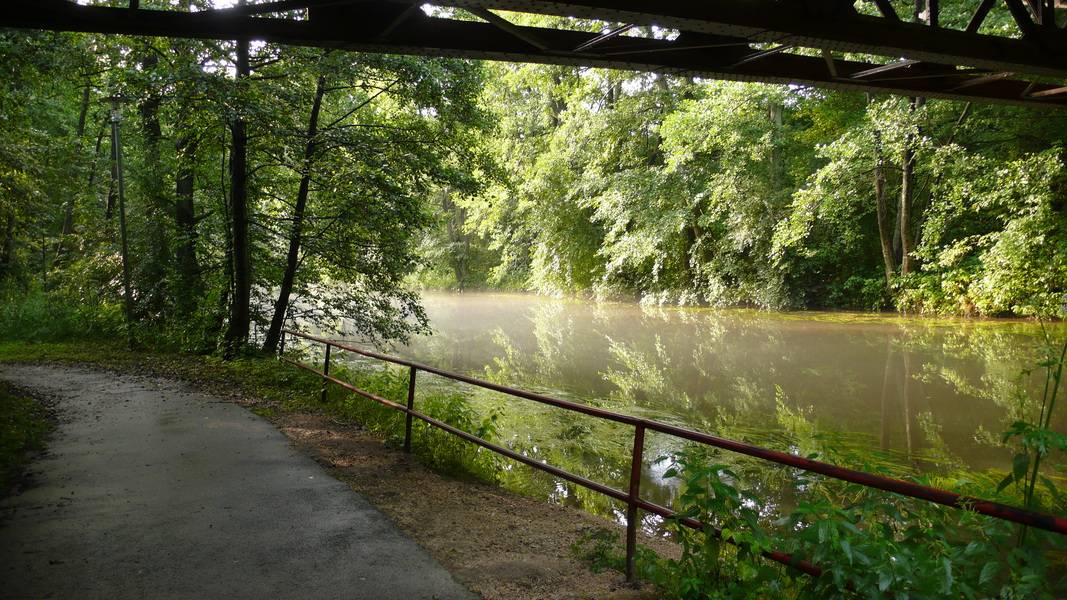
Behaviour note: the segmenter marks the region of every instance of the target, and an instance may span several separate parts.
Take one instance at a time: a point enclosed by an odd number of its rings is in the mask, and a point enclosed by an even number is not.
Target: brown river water
[[[1028,321],[944,319],[841,312],[776,313],[751,310],[655,307],[520,295],[426,293],[423,300],[435,333],[385,351],[435,366],[520,388],[803,454],[840,452],[896,475],[989,471],[1010,466],[1011,452],[995,443],[1001,431],[1020,418],[1031,418],[1043,379],[1022,372],[1037,363],[1043,335],[1041,325]],[[471,398],[481,414],[499,414],[497,439],[547,461],[613,485],[625,487],[632,430],[496,393],[423,377],[419,389],[458,389]],[[661,476],[667,465],[650,460],[643,475],[650,500],[669,501],[676,485]],[[682,447],[677,439],[654,434],[645,453],[652,459]],[[1059,323],[1045,326],[1053,341],[1067,338],[1067,327]],[[564,498],[576,492],[570,486],[552,483],[548,494]],[[1067,407],[1054,418],[1054,427],[1062,432],[1067,424]]]

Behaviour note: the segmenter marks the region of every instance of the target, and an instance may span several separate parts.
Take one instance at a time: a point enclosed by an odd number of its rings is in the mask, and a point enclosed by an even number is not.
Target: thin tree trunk
[[[105,211],[105,217],[109,222],[113,217],[117,199],[118,163],[118,147],[115,141],[114,134],[110,139],[110,158],[111,174]]]
[[[174,217],[179,238],[176,250],[176,256],[180,289],[177,294],[177,307],[180,315],[189,316],[197,311],[204,290],[197,255],[197,221],[195,207],[195,183],[196,161],[199,145],[198,135],[192,128],[190,121],[192,87],[196,84],[184,79],[179,85],[177,94],[181,103],[178,111],[177,126],[179,133],[175,146],[177,158]],[[175,40],[171,48],[177,60],[185,61],[196,53],[187,40]],[[193,4],[192,0],[182,2],[184,10],[191,11]]]
[[[132,329],[134,306],[132,291],[131,272],[127,231],[123,166],[123,159],[118,108],[116,103],[113,107],[112,122],[112,136],[111,140],[113,161],[112,168],[112,189],[117,192],[117,203],[119,214],[120,246],[120,252],[122,267],[124,310],[127,329],[127,340],[132,346]]]
[[[229,204],[229,195],[227,189],[227,160],[225,139],[221,142],[222,149],[219,175],[220,173],[221,207],[224,214],[226,226],[224,237],[225,244],[223,265],[225,286],[219,297],[214,321],[205,336],[205,349],[209,350],[217,346],[220,334],[226,321],[227,311],[234,286],[233,268],[232,219],[232,211]]]
[[[898,219],[901,244],[901,275],[906,276],[912,271],[912,253],[914,245],[911,230],[911,212],[915,183],[914,167],[915,155],[911,145],[913,138],[909,133],[905,140],[905,145],[901,159],[901,166],[902,172],[901,181],[900,200],[898,210]],[[912,98],[912,110],[915,109],[918,98]]]
[[[153,90],[139,105],[145,147],[144,166],[140,176],[142,192],[146,195],[147,216],[150,223],[153,238],[147,262],[142,269],[145,279],[147,294],[145,306],[150,313],[158,316],[165,310],[167,297],[167,277],[169,261],[169,243],[166,226],[169,208],[162,183],[163,173],[161,155],[162,130],[159,115],[162,100]],[[158,55],[149,51],[141,60],[141,68],[147,73],[153,71],[159,63]]]
[[[876,160],[874,171],[874,177],[878,226],[885,273],[887,285],[891,283],[896,270],[893,248],[892,232],[889,220],[885,186],[884,156],[882,152],[880,132],[876,129],[874,133]]]
[[[4,230],[4,240],[2,246],[0,246],[0,281],[10,273],[13,260],[14,250],[14,242],[15,216],[14,212],[8,212],[6,219],[6,224]]]
[[[313,161],[316,150],[316,139],[319,117],[326,84],[325,76],[320,75],[318,79],[309,119],[301,179],[294,210],[285,270],[274,310],[273,317],[262,348],[266,352],[275,352],[278,346],[294,283],[299,262],[299,255],[303,232],[303,225],[308,196]]]
[[[179,234],[177,253],[177,261],[181,285],[178,307],[180,314],[189,315],[195,313],[202,290],[199,265],[197,260],[196,249],[197,234],[194,198],[195,176],[195,158],[198,146],[195,137],[189,134],[183,134],[176,143],[177,158],[175,220]]]
[[[73,230],[74,207],[76,194],[72,193],[66,202],[65,207],[60,238],[57,244],[53,261],[53,268],[59,263],[64,252],[64,244],[67,238],[72,234]],[[89,105],[91,86],[88,82],[83,90],[79,117],[76,131],[75,158],[80,159]]]
[[[92,193],[95,185],[97,172],[97,167],[99,160],[102,147],[102,142],[105,134],[106,126],[102,125],[99,131],[95,145],[93,161],[91,165],[89,173],[87,189]]]
[[[231,359],[240,348],[247,343],[250,323],[251,281],[251,264],[248,232],[249,228],[247,155],[247,132],[245,119],[239,114],[231,126],[232,144],[231,165],[231,194],[234,294],[230,309],[230,316],[224,343],[224,356]],[[249,76],[249,43],[247,39],[237,41],[237,77],[239,82]]]

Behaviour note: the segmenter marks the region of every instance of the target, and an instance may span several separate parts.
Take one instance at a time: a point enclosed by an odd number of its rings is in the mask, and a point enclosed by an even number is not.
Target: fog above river
[[[1006,468],[1011,454],[996,444],[1001,431],[1036,408],[1020,398],[1021,371],[1036,364],[1042,338],[1041,327],[1034,322],[923,318],[859,313],[779,312],[653,307],[522,295],[425,293],[424,302],[434,333],[386,350],[424,363],[516,387],[690,427],[728,437],[808,453],[849,452],[895,473]],[[498,413],[502,438],[510,445],[570,468],[583,461],[585,472],[612,480],[628,458],[630,433],[572,413],[465,386],[461,390],[483,414]],[[652,435],[648,456],[662,455],[681,446],[676,439]],[[650,461],[645,477],[662,488],[661,467]],[[1067,331],[1062,323],[1046,326],[1053,337],[1062,340]],[[426,375],[419,386],[456,387]],[[1031,391],[1040,396],[1037,377],[1030,377]],[[1067,425],[1061,410],[1054,428]]]
[[[951,452],[977,467],[1000,462],[1001,451],[976,439],[983,431],[999,434],[1017,415],[1015,388],[1023,368],[1032,367],[1042,335],[1038,324],[1014,321],[939,320],[854,313],[772,313],[756,311],[648,307],[621,303],[592,303],[524,295],[426,293],[423,298],[435,334],[416,338],[409,345],[393,349],[398,353],[442,368],[490,378],[497,382],[587,402],[597,402],[617,410],[708,430],[722,414],[740,415],[753,429],[776,429],[777,401],[829,431],[864,434],[880,449],[914,454],[941,440]],[[1048,329],[1055,338],[1067,334],[1061,323]]]

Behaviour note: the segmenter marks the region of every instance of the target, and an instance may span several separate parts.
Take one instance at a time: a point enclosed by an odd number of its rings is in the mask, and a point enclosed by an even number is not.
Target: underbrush
[[[56,292],[46,292],[38,284],[22,289],[10,286],[0,287],[0,339],[11,340],[41,341],[45,342],[78,339],[106,339],[123,331],[121,310],[119,306],[103,303],[80,301],[66,297]]]
[[[411,440],[412,452],[436,469],[455,474],[469,475],[490,482],[495,482],[503,459],[498,455],[420,420],[413,419]],[[353,421],[384,438],[386,442],[395,446],[402,446],[405,432],[405,414],[330,383],[328,388],[326,409],[345,419]],[[415,410],[491,442],[497,434],[495,413],[480,419],[467,398],[458,393],[432,391],[417,394]],[[342,365],[331,365],[331,375],[373,394],[400,404],[406,404],[408,385],[408,371],[388,368],[380,370],[359,369]]]

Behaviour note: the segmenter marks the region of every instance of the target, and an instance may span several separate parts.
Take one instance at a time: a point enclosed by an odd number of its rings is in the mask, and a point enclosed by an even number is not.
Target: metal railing
[[[1067,535],[1067,517],[1061,517],[963,495],[911,482],[850,469],[677,426],[559,399],[490,382],[411,361],[350,346],[343,343],[290,330],[283,330],[284,334],[326,345],[323,372],[283,356],[282,360],[323,377],[322,400],[326,401],[327,385],[332,383],[361,396],[406,414],[404,450],[410,453],[412,421],[417,419],[506,457],[626,503],[626,574],[629,581],[634,578],[638,509],[667,519],[677,518],[682,525],[718,535],[718,531],[694,519],[679,516],[672,509],[641,499],[640,489],[645,433],[649,430],[864,486],[951,507],[967,509],[988,516],[1061,534]],[[415,410],[416,373],[421,371],[512,396],[635,427],[628,490],[624,491],[596,482],[497,445]],[[331,352],[333,347],[355,354],[410,368],[406,405],[386,399],[329,375]],[[822,569],[811,562],[777,551],[765,551],[762,556],[814,576],[821,575]]]

